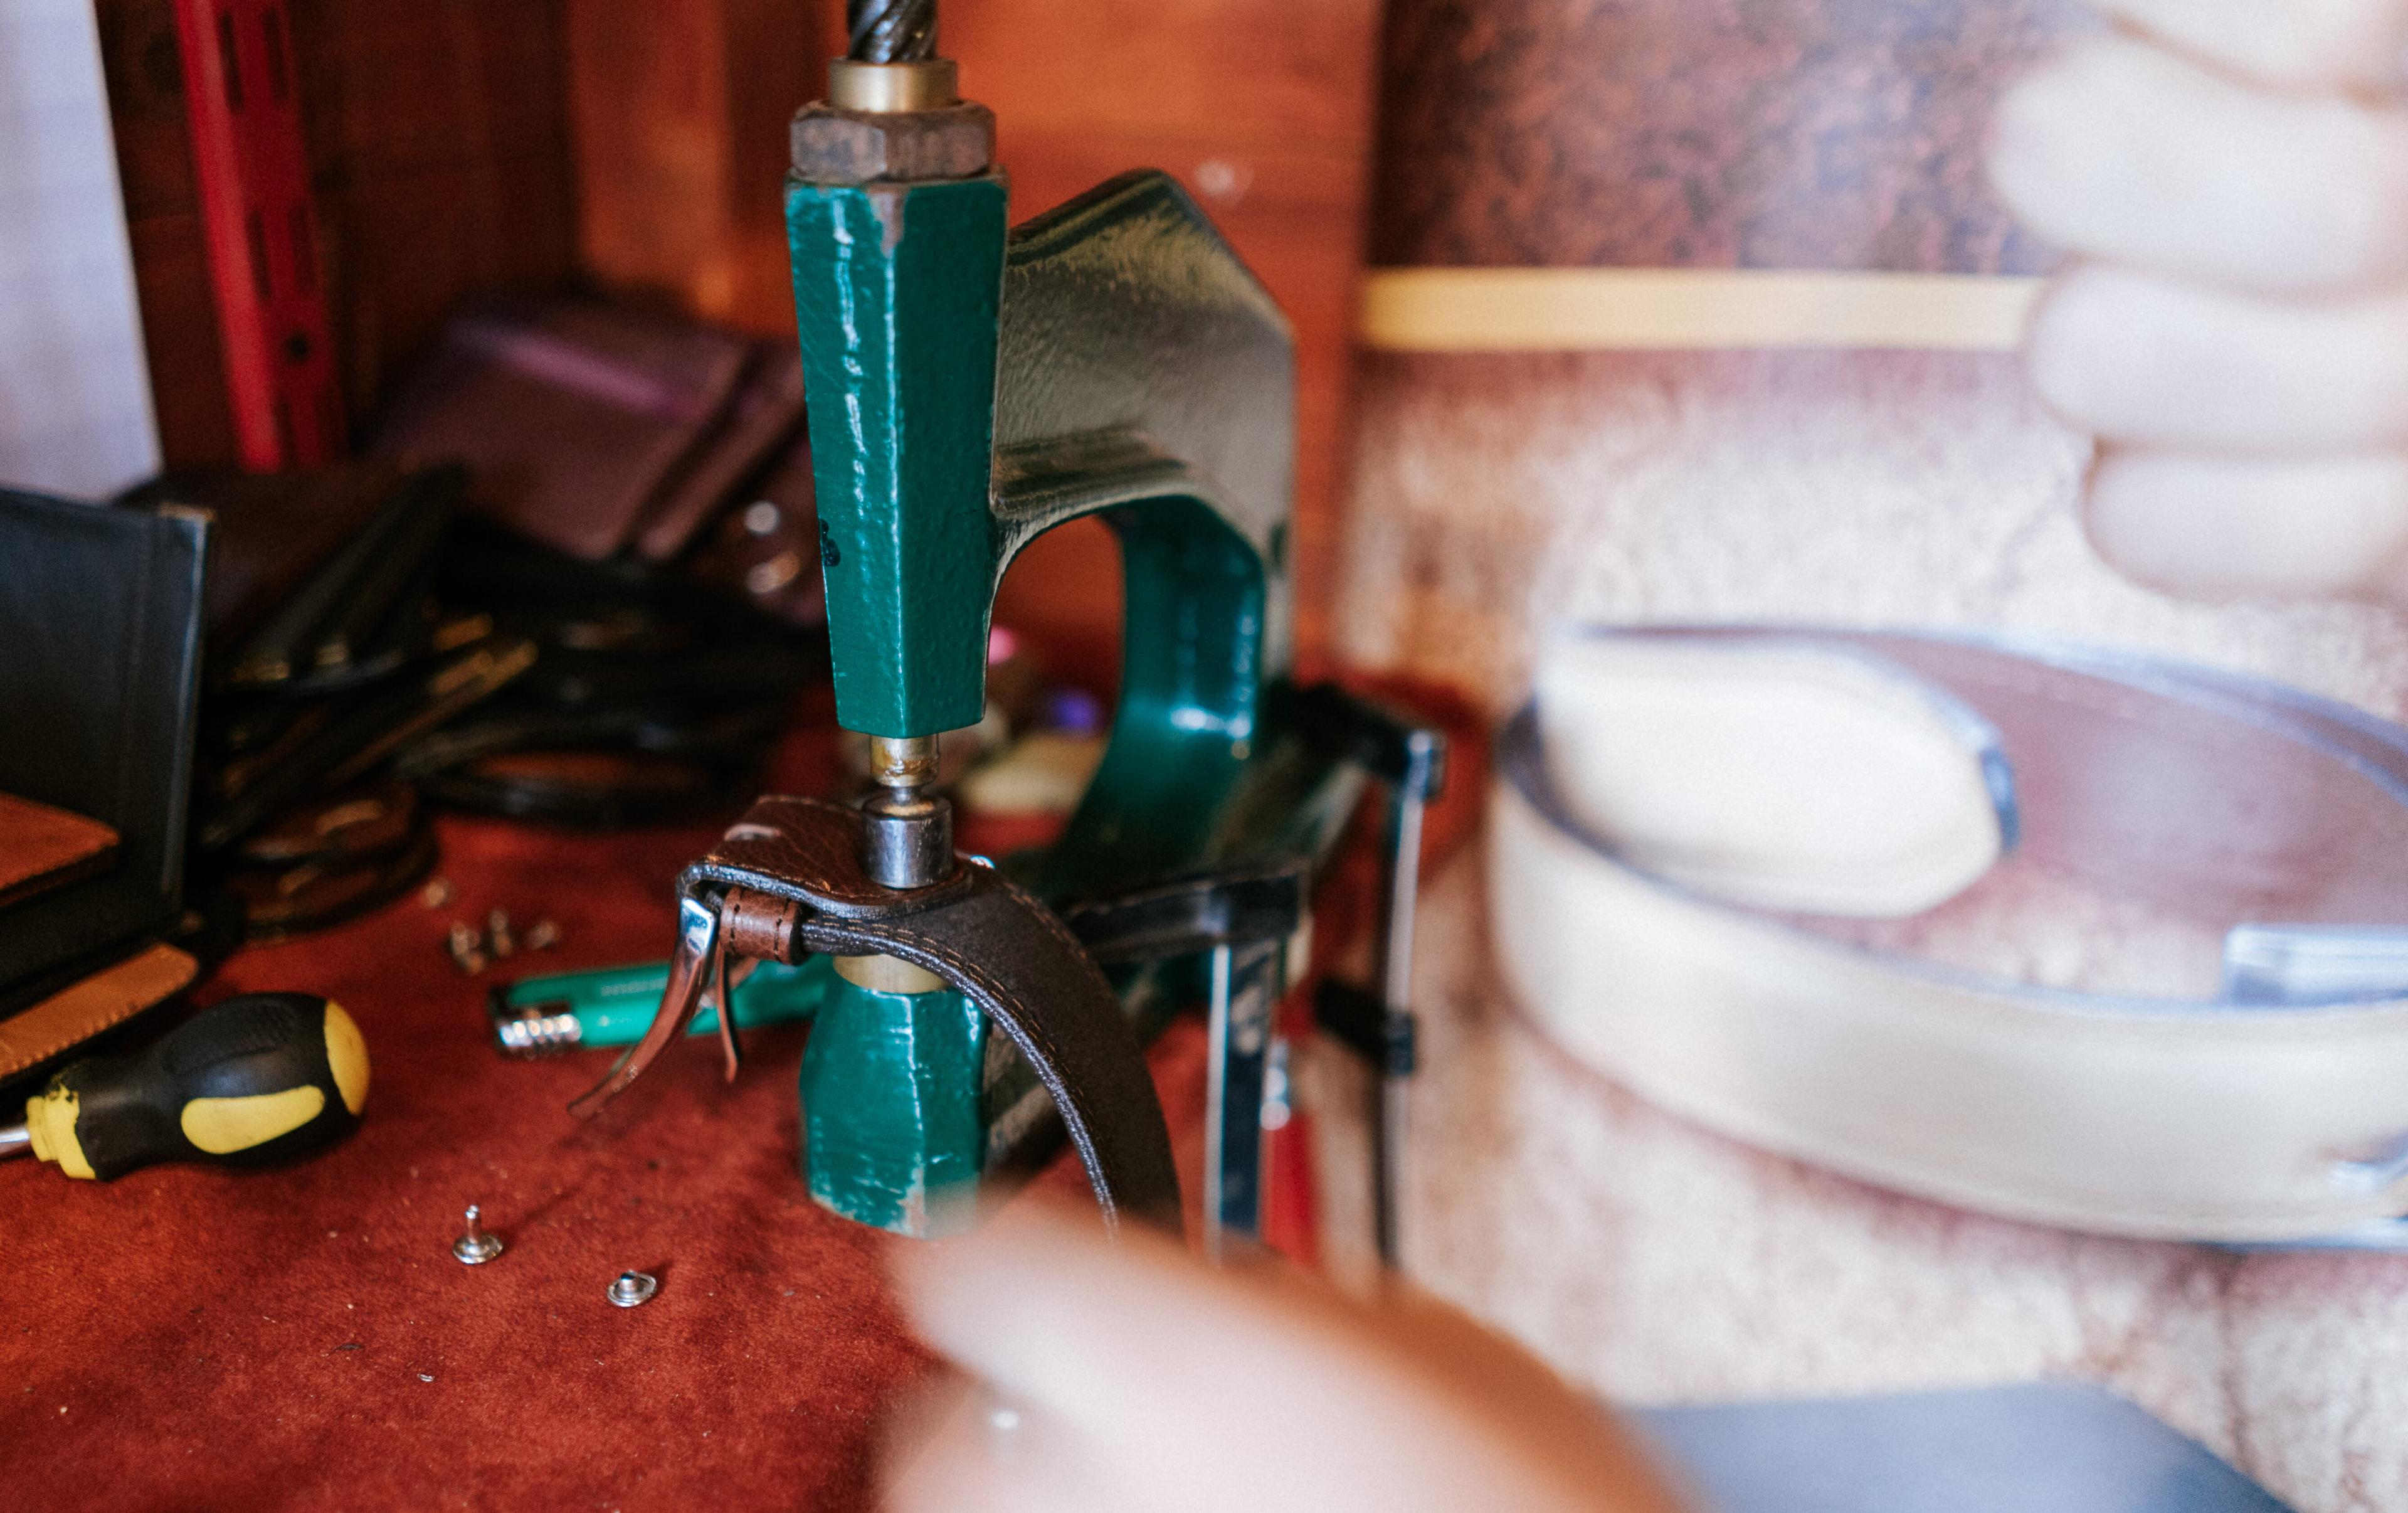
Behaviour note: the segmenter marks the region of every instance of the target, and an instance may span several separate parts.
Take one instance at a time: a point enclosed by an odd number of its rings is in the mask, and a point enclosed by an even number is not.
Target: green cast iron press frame
[[[932,793],[935,737],[981,719],[994,595],[1016,555],[1045,530],[1095,514],[1117,533],[1124,567],[1124,665],[1119,702],[1104,760],[1057,843],[1003,864],[1074,926],[1143,1039],[1184,1003],[1207,1000],[1212,1017],[1204,1210],[1208,1243],[1259,1228],[1262,1115],[1305,873],[1327,857],[1374,774],[1390,783],[1392,851],[1417,853],[1420,806],[1437,779],[1436,738],[1289,679],[1294,362],[1290,331],[1275,304],[1175,181],[1157,171],[1122,176],[1012,230],[989,114],[954,95],[953,65],[933,58],[932,16],[909,58],[834,64],[830,97],[798,115],[785,207],[805,377],[838,724],[869,737],[882,791],[862,805],[861,868],[884,890],[936,888],[957,871],[945,800]],[[1048,1146],[1056,1106],[1028,1063],[961,990],[979,970],[912,947],[931,969],[877,955],[831,959],[801,1071],[805,1167],[813,1196],[841,1215],[904,1233],[931,1234],[965,1221],[977,1205],[952,1201]],[[725,949],[715,899],[689,869],[678,964],[653,1032],[595,1097],[625,1086],[697,1003],[706,956]],[[1412,864],[1393,860],[1389,943],[1409,949]],[[1025,940],[1071,940],[1061,919],[1028,902]],[[1401,978],[1384,971],[1390,1023],[1403,1020]]]
[[[1016,554],[1047,529],[1099,513],[1120,540],[1125,584],[1123,687],[1106,756],[1061,840],[1023,867],[1041,895],[1062,901],[1268,854],[1319,857],[1354,807],[1360,781],[1282,726],[1291,617],[1286,557],[1292,493],[1293,344],[1281,311],[1173,180],[1154,171],[1125,175],[1007,234],[1001,175],[932,182],[788,183],[787,211],[823,540],[838,718],[849,730],[894,738],[931,736],[980,719],[993,597]],[[819,1201],[862,1221],[920,1233],[931,1223],[927,1190],[1003,1161],[1043,1117],[1042,1096],[957,992],[885,992],[839,980],[822,1007],[803,1074],[809,1177]],[[1202,996],[1192,962],[1123,973],[1125,1002],[1153,1029],[1176,1000]]]

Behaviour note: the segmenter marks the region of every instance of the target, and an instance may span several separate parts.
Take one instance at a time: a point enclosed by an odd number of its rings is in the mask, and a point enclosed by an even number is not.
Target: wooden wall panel
[[[336,333],[351,414],[367,414],[391,382],[418,355],[462,295],[485,287],[550,287],[569,276],[574,267],[576,214],[566,113],[558,0],[291,0],[294,47],[303,65],[305,122],[335,303]]]
[[[354,421],[366,413],[465,293],[494,285],[554,285],[573,273],[576,221],[566,128],[558,0],[293,0],[290,18],[347,407]],[[170,0],[96,0],[164,454],[170,466],[233,462],[236,454],[202,236]]]
[[[766,334],[791,332],[794,327],[779,189],[787,162],[786,123],[798,105],[818,90],[825,55],[840,44],[841,22],[795,0],[565,0],[571,116],[581,199],[579,247],[582,265],[597,281],[615,290],[662,295],[690,312]]]

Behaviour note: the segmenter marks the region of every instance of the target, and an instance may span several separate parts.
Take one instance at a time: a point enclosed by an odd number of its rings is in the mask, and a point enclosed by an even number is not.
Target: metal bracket
[[[1363,1056],[1375,1074],[1377,1089],[1370,1113],[1375,1237],[1381,1261],[1392,1269],[1401,1262],[1402,1164],[1409,1108],[1408,1087],[1417,1066],[1417,1023],[1411,1005],[1411,972],[1426,807],[1444,787],[1447,742],[1444,733],[1326,684],[1298,693],[1295,708],[1300,728],[1387,787],[1390,798],[1383,872],[1384,907],[1375,956],[1375,983],[1369,990],[1332,980],[1322,985],[1315,1014],[1325,1029]]]

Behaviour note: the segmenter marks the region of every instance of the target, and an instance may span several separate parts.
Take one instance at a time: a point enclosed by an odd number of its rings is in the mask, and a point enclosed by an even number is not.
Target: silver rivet
[[[467,1265],[481,1265],[499,1256],[506,1246],[500,1237],[483,1229],[480,1223],[480,1208],[472,1204],[466,1211],[466,1231],[453,1244],[452,1252],[456,1259]]]
[[[753,536],[767,536],[776,531],[781,523],[781,514],[776,503],[766,499],[752,501],[742,512],[743,526]]]
[[[778,592],[796,581],[802,569],[802,559],[795,552],[782,552],[774,556],[755,564],[747,571],[745,580],[749,591],[757,596],[767,596]]]
[[[650,1301],[658,1290],[658,1280],[651,1275],[635,1271],[623,1272],[610,1285],[606,1293],[609,1302],[619,1308],[633,1308]]]

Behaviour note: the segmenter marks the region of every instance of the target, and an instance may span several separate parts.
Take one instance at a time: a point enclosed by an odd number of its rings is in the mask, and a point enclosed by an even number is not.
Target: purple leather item
[[[514,531],[579,557],[596,561],[627,546],[642,522],[724,424],[752,353],[744,339],[668,316],[584,299],[491,300],[454,319],[380,425],[372,448],[381,454],[429,463],[457,460],[473,469],[475,507]]]
[[[656,500],[638,532],[635,544],[644,557],[664,562],[684,554],[717,513],[752,496],[738,497],[737,490],[783,451],[797,445],[804,420],[804,393],[799,352],[787,342],[770,344],[752,365],[721,427]]]

